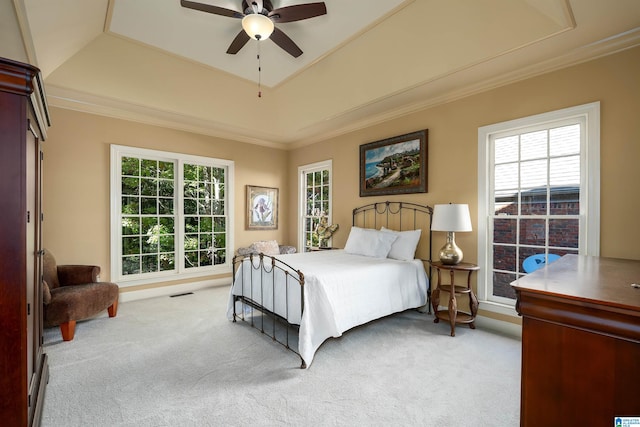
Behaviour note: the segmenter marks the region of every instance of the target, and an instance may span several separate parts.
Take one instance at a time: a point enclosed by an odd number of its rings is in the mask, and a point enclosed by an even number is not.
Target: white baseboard
[[[210,280],[175,285],[152,288],[135,291],[121,292],[119,298],[119,302],[125,302],[156,297],[173,295],[186,292],[191,292],[212,287],[230,285],[230,278],[224,278],[220,279]],[[482,316],[477,316],[475,320],[476,326],[483,329],[490,330],[516,338],[521,340],[522,330],[521,325]],[[426,313],[427,305],[421,307]]]
[[[492,318],[481,316],[477,316],[475,320],[476,326],[483,329],[488,330],[494,331],[518,339],[522,339],[522,326],[519,324],[498,320]]]
[[[477,315],[474,322],[476,326],[482,329],[489,330],[518,339],[522,339],[522,326],[511,322],[503,321],[488,317]],[[446,306],[439,305],[438,310],[447,310]]]
[[[156,297],[173,295],[187,292],[191,292],[203,289],[217,286],[230,285],[230,278],[221,278],[223,279],[218,279],[187,283],[183,284],[158,287],[134,291],[121,292],[119,296],[119,302],[125,302]]]

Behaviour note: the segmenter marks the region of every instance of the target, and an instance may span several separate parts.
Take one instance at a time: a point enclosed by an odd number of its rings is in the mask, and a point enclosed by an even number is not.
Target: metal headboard
[[[416,252],[416,257],[428,264],[428,273],[429,283],[427,293],[429,309],[429,314],[431,311],[431,290],[432,268],[431,270],[432,239],[431,224],[432,220],[433,208],[427,205],[423,205],[407,202],[386,201],[384,202],[378,202],[355,208],[352,213],[352,225],[364,228],[373,228],[377,229],[383,227],[398,231],[402,231],[422,229],[422,236]]]

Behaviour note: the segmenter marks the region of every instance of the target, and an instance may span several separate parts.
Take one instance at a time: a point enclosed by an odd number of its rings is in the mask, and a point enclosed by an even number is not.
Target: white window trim
[[[305,174],[323,170],[329,170],[330,177],[329,188],[329,212],[327,212],[327,218],[330,224],[334,221],[332,220],[333,200],[332,191],[333,183],[332,160],[327,160],[301,166],[298,167],[298,234],[297,251],[301,252],[307,243],[304,241],[305,235],[304,231],[305,223],[306,201],[306,183]]]
[[[481,127],[478,131],[478,263],[481,267],[477,280],[479,301],[483,310],[508,315],[516,316],[517,314],[513,304],[490,301],[488,293],[488,279],[492,269],[487,265],[490,240],[488,234],[490,228],[487,222],[488,196],[491,192],[490,185],[488,162],[491,151],[489,141],[493,134],[514,131],[518,129],[579,117],[585,119],[585,133],[584,144],[581,148],[581,182],[586,183],[588,191],[581,191],[580,216],[586,220],[587,233],[581,234],[580,254],[595,256],[599,256],[600,238],[600,101],[586,104]]]
[[[232,272],[232,260],[234,241],[234,161],[179,153],[132,147],[112,144],[110,148],[111,153],[110,174],[110,222],[111,232],[110,241],[111,281],[122,287],[127,287],[169,281],[183,280],[221,274],[226,274]],[[138,277],[132,278],[120,274],[120,261],[122,249],[121,227],[120,223],[121,201],[119,189],[121,185],[121,165],[120,158],[127,155],[152,159],[177,161],[176,174],[182,171],[181,165],[185,163],[227,167],[228,173],[225,188],[227,215],[227,256],[224,264],[185,270],[183,266],[184,260],[176,256],[176,270],[168,272],[146,273],[143,278]],[[177,220],[175,224],[176,230],[181,229],[180,233],[176,233],[176,246],[182,248],[184,244],[184,231],[183,194],[182,187],[176,187],[176,201],[175,206],[180,208],[176,215]]]

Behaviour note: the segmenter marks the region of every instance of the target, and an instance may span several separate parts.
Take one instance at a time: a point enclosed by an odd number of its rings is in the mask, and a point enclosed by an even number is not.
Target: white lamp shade
[[[441,204],[436,206],[435,204],[432,219],[431,231],[439,231],[468,232],[472,230],[469,208],[467,204]]]
[[[242,20],[242,26],[245,32],[254,40],[267,40],[274,30],[274,23],[270,18],[264,15],[256,13],[254,13],[245,16]],[[261,37],[256,37],[258,35]]]

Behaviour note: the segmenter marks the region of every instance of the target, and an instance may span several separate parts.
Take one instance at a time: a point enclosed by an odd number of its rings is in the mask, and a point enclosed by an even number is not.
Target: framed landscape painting
[[[250,230],[271,229],[277,229],[278,225],[278,188],[263,187],[246,185],[247,198],[246,203],[247,210],[246,221],[246,228]]]
[[[365,144],[360,146],[360,196],[370,196],[415,193],[422,193],[427,192],[427,155],[428,131],[427,129]]]

